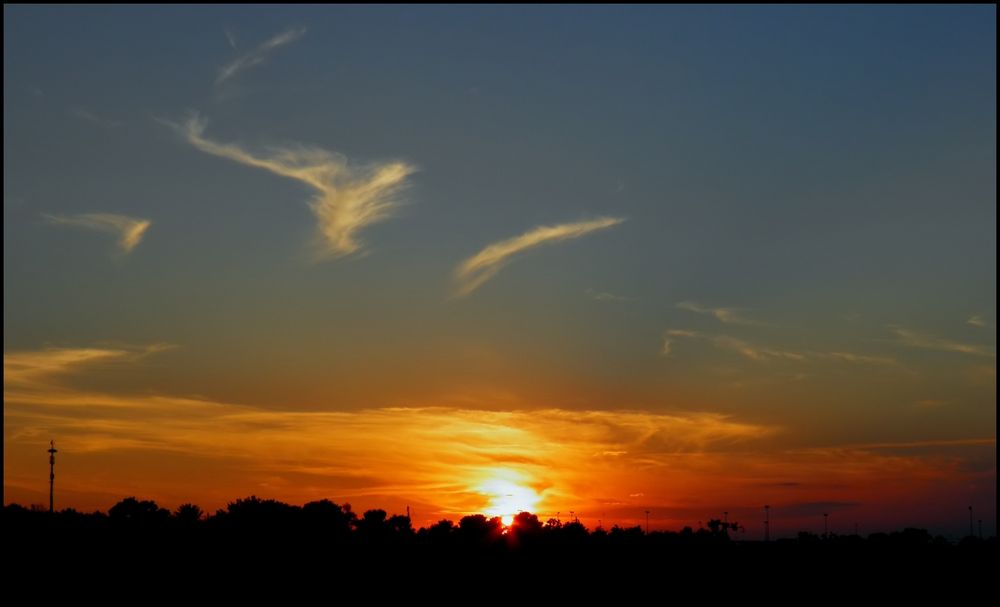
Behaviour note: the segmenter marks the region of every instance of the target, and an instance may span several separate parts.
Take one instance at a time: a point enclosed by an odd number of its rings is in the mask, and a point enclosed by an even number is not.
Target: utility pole
[[[48,452],[50,455],[49,459],[50,467],[50,499],[49,512],[54,513],[54,480],[55,476],[54,473],[55,455],[57,451],[54,446],[54,439],[50,443],[50,448]]]

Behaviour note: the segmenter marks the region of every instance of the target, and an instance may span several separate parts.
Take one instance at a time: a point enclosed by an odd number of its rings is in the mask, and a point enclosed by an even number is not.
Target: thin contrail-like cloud
[[[661,356],[672,356],[673,346],[679,338],[707,341],[717,348],[734,352],[750,360],[761,362],[784,360],[800,362],[815,361],[831,361],[878,367],[892,368],[909,372],[896,360],[889,357],[838,351],[792,351],[761,346],[727,335],[710,335],[690,330],[672,329],[664,332]]]
[[[910,347],[948,352],[952,352],[981,357],[995,357],[995,352],[989,346],[963,343],[944,338],[938,338],[921,334],[906,328],[898,327],[892,327],[892,331],[895,335],[897,343]]]
[[[245,70],[263,63],[269,53],[302,37],[307,32],[305,28],[286,30],[272,37],[251,51],[242,55],[220,69],[215,85],[219,85]],[[235,47],[235,40],[227,29],[226,36],[231,46]]]
[[[684,301],[676,304],[677,308],[686,310],[705,315],[710,315],[714,317],[719,321],[726,324],[753,325],[760,325],[763,324],[743,317],[736,308],[726,308],[720,307],[714,308],[702,305],[696,302],[690,301]]]
[[[237,38],[235,33],[230,27],[224,27],[224,33],[228,43],[230,47],[234,50],[236,50],[238,46],[237,42]]]
[[[70,113],[77,117],[97,125],[110,128],[115,128],[123,126],[124,122],[99,116],[93,112],[81,107],[71,108]]]
[[[327,255],[340,256],[354,253],[362,247],[356,236],[362,228],[390,217],[399,204],[396,197],[406,178],[417,169],[404,161],[375,164],[365,168],[350,167],[345,158],[322,149],[305,147],[272,149],[270,155],[265,157],[254,156],[237,145],[220,143],[204,138],[206,121],[194,115],[181,125],[168,123],[182,134],[188,142],[201,151],[302,182],[315,190],[316,194],[309,203],[318,222],[322,252]]]
[[[78,227],[116,234],[119,236],[118,245],[125,254],[130,253],[141,241],[145,233],[151,224],[150,220],[109,213],[88,213],[74,215],[42,214],[49,223]]]
[[[593,220],[552,226],[540,226],[518,236],[489,245],[472,257],[461,263],[455,271],[455,279],[458,284],[456,293],[459,297],[468,295],[492,278],[513,255],[537,246],[580,237],[595,231],[615,226],[623,222],[623,218],[604,217]]]

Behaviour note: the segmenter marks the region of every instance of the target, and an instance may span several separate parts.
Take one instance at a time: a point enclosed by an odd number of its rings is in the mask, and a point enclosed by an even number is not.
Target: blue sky
[[[4,353],[92,347],[172,345],[130,371],[79,377],[92,390],[190,395],[275,410],[338,411],[428,404],[493,409],[711,411],[786,428],[769,449],[862,442],[983,439],[995,433],[996,214],[996,12],[994,6],[764,7],[623,6],[476,7],[5,7],[4,29]],[[325,149],[324,164],[363,184],[378,167],[409,167],[385,192],[386,216],[349,232],[358,248],[349,250],[322,235],[323,221],[309,206],[317,189],[246,160],[273,158],[278,148],[298,163]],[[525,235],[516,252],[489,267],[487,280],[464,293],[458,268],[483,250]],[[149,221],[133,249],[124,250],[118,238],[134,220]],[[584,225],[590,232],[540,236],[539,228]]]

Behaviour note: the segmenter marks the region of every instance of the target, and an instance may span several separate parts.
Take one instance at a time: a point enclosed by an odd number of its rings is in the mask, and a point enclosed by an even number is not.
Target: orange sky
[[[948,511],[973,499],[985,512],[992,482],[991,460],[996,446],[992,438],[795,447],[794,430],[777,424],[750,423],[735,416],[711,413],[543,409],[489,410],[449,407],[402,407],[341,411],[278,411],[195,398],[146,393],[116,394],[73,387],[78,375],[106,373],[155,360],[165,348],[52,349],[5,354],[5,501],[45,503],[46,449],[50,436],[58,438],[57,505],[102,510],[128,494],[153,499],[170,508],[190,500],[212,511],[237,497],[254,494],[295,503],[324,498],[350,503],[358,510],[379,506],[400,513],[410,506],[417,526],[476,512],[507,516],[525,508],[546,517],[577,515],[587,525],[638,524],[649,509],[654,527],[674,529],[728,513],[735,520],[744,520],[751,534],[759,532],[762,504],[770,504],[776,520],[795,528],[814,528],[825,511],[841,526],[890,524],[962,515]]]

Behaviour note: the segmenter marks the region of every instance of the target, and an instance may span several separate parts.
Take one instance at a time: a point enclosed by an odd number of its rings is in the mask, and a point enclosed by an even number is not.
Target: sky
[[[988,534],[996,530],[996,6],[758,7],[716,6],[352,6],[148,7],[4,6],[4,503],[46,503],[48,441],[57,445],[56,507],[105,510],[125,495],[214,509],[250,494],[296,503],[322,498],[401,513],[410,505],[417,527],[479,511],[506,517],[522,509],[596,526],[645,524],[667,530],[728,516],[745,524],[747,539],[762,535],[763,504],[771,506],[775,534],[822,530],[824,512],[837,533],[920,526],[954,537],[967,533],[970,504]]]

